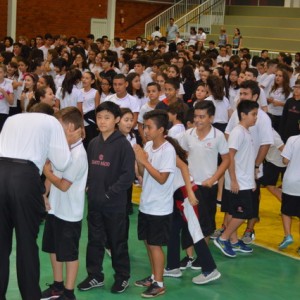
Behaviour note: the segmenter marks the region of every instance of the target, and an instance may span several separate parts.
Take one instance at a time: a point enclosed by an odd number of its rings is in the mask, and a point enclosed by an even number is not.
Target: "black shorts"
[[[240,191],[236,194],[229,191],[225,190],[226,193],[231,193],[228,195],[229,201],[229,213],[233,218],[240,219],[250,219],[253,214],[253,210],[252,203],[253,205],[252,196],[252,190],[244,190]]]
[[[281,213],[288,216],[295,216],[299,218],[300,218],[300,196],[295,196],[282,193],[282,200],[281,209]]]
[[[269,186],[268,185],[272,186],[276,186],[280,173],[282,179],[284,174],[286,167],[279,167],[270,162],[266,161],[265,161],[263,165],[263,174],[264,174],[261,180],[261,184],[265,186]]]
[[[228,213],[229,211],[229,197],[231,193],[230,191],[225,189],[224,187],[223,190],[222,195],[221,208],[221,212]]]
[[[43,237],[42,246],[42,251],[49,253],[55,253],[57,261],[61,262],[65,262],[74,261],[78,260],[79,248],[79,241],[81,234],[81,221],[77,222],[71,222],[60,219],[54,216],[55,215],[48,214],[46,220]]]
[[[257,179],[256,181],[255,179],[256,184],[256,188],[253,192],[252,190],[252,217],[251,215],[250,219],[254,218],[259,219],[259,213],[260,195],[260,191],[261,179]]]
[[[145,240],[149,245],[160,246],[166,246],[168,243],[170,235],[172,223],[172,214],[160,216],[146,214],[139,211],[138,218],[138,240]]]

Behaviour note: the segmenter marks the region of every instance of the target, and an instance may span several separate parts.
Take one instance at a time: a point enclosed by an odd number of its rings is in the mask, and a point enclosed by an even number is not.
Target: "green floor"
[[[163,299],[213,299],[217,300],[228,299],[233,300],[238,299],[249,300],[247,299],[255,300],[266,299],[279,300],[284,299],[295,300],[300,298],[300,261],[254,246],[254,253],[250,255],[240,255],[236,258],[232,259],[225,257],[211,244],[210,248],[217,263],[219,271],[222,273],[222,277],[217,281],[205,286],[199,286],[192,284],[191,280],[193,276],[199,275],[197,271],[189,270],[185,271],[182,278],[176,279],[167,278],[165,281],[167,288],[167,293],[159,298]],[[137,207],[135,206],[135,213],[131,217],[131,222],[130,239],[129,243],[132,268],[132,272],[131,285],[124,294],[116,295],[110,293],[110,288],[113,282],[113,273],[110,258],[106,256],[104,262],[104,269],[106,277],[104,287],[85,292],[76,292],[77,300],[141,299],[140,294],[143,289],[135,287],[133,281],[150,274],[148,262],[143,244],[137,240],[136,233],[136,223]],[[15,266],[15,250],[11,257],[11,267],[10,282],[7,295],[7,300],[17,300],[21,299],[19,295],[16,277]],[[40,282],[42,289],[46,287],[45,284],[53,282],[50,264],[47,254],[41,253],[40,257],[41,261],[41,280]],[[87,230],[86,221],[84,224],[81,242],[80,257],[81,263],[78,278],[78,282],[86,277],[85,267],[85,250],[87,239]],[[41,234],[43,231],[43,226],[41,226]],[[39,246],[41,242],[40,233],[39,242]]]

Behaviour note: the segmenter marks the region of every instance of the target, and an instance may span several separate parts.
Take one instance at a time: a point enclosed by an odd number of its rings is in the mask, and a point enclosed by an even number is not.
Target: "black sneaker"
[[[141,294],[142,297],[147,298],[152,298],[156,297],[165,293],[165,287],[161,287],[156,283],[158,282],[153,282],[148,288],[148,289]]]
[[[147,277],[143,279],[135,281],[135,286],[140,287],[149,287],[152,283],[153,281],[150,275],[149,277]]]
[[[192,263],[194,259],[188,256],[184,257],[180,262],[180,270],[185,270],[186,268],[190,268],[192,265]]]
[[[120,293],[124,292],[129,285],[129,282],[127,280],[123,280],[117,279],[114,283],[111,288],[111,292],[114,293]]]
[[[191,268],[191,269],[196,270],[201,270],[201,266],[200,263],[197,258],[196,259],[192,261]]]
[[[42,292],[41,300],[55,299],[62,295],[64,291],[64,289],[57,289],[54,284],[45,284],[50,287]]]
[[[93,277],[89,276],[87,278],[77,285],[77,288],[82,291],[90,290],[90,289],[98,287],[102,287],[104,284],[103,280],[98,280]]]

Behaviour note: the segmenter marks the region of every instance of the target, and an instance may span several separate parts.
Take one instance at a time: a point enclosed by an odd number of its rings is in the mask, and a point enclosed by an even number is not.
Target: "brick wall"
[[[7,8],[8,10],[7,3],[8,3],[7,0],[1,0],[0,3],[0,11],[1,15],[0,20],[0,40],[1,40],[6,36],[7,32]]]
[[[107,0],[74,0],[70,1],[52,0],[18,0],[17,11],[17,29],[16,36],[25,35],[29,38],[34,37],[39,34],[43,35],[49,31],[52,35],[59,34],[65,34],[68,36],[74,35],[78,37],[85,37],[90,31],[90,18],[107,18]],[[166,9],[169,6],[161,4],[142,3],[127,1],[117,1],[116,14],[115,36],[118,36],[129,39],[135,39],[136,36],[144,34],[144,25],[147,20]],[[5,12],[1,15],[0,22],[0,37],[2,38],[6,35],[7,21],[7,0],[0,0],[0,12]],[[120,10],[123,9],[124,13],[125,22],[122,27],[120,23]],[[136,22],[135,27],[127,28]]]

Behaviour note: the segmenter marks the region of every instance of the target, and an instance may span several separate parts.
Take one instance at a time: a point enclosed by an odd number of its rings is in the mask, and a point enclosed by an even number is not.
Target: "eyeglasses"
[[[102,83],[99,85],[103,86],[107,86],[105,85],[109,86],[111,84],[106,83]]]

